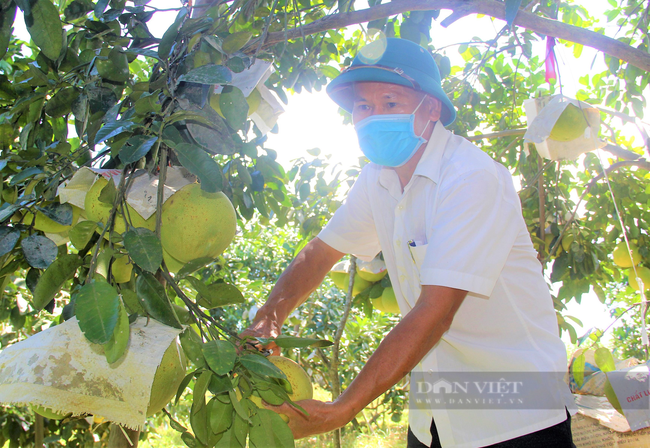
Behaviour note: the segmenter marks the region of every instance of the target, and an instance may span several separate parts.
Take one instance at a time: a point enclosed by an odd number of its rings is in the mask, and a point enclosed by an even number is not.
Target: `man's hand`
[[[240,335],[241,338],[247,337],[260,338],[274,338],[280,335],[280,329],[277,323],[270,319],[262,319],[253,323],[250,327],[243,331]],[[265,349],[271,352],[271,355],[280,356],[280,348],[273,342],[263,346],[249,340],[247,343],[252,345],[259,349]]]
[[[307,416],[288,403],[277,406],[266,405],[266,407],[278,413],[286,415],[289,419],[288,424],[293,433],[295,439],[303,438],[311,435],[324,433],[332,431],[345,425],[353,416],[349,417],[340,404],[336,402],[324,402],[312,399],[295,402],[300,406],[309,414]]]

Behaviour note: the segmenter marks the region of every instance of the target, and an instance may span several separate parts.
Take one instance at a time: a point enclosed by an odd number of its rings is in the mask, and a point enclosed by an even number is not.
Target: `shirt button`
[[[395,246],[399,248],[401,245],[401,240],[397,240],[395,243]]]
[[[399,279],[400,279],[401,282],[405,282],[406,278],[406,276],[404,275],[400,275]]]

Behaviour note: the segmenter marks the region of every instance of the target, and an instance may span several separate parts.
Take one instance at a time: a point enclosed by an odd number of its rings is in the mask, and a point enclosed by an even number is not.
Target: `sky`
[[[279,133],[270,135],[265,146],[278,152],[278,161],[288,169],[294,160],[301,157],[310,157],[306,151],[318,147],[323,155],[330,155],[332,164],[340,164],[343,170],[358,164],[358,159],[361,154],[352,125],[343,125],[343,119],[336,105],[329,99],[323,90],[318,92],[289,95],[289,104],[285,106],[285,113],[280,116],[278,123]],[[443,28],[438,24],[449,12],[442,11],[440,18],[435,22],[431,32],[432,44],[437,48],[468,40],[475,35],[485,40],[494,38],[505,23],[488,17],[479,18],[475,15],[466,17],[457,21],[447,28]],[[564,93],[570,96],[578,89],[578,78],[591,71],[600,72],[605,67],[602,55],[596,55],[595,50],[585,47],[580,61],[573,59],[572,50],[557,44],[556,49]],[[594,294],[589,294],[584,297],[581,306],[571,300],[567,314],[583,319],[584,329],[577,328],[579,336],[591,327],[605,328],[613,320],[609,317],[606,307],[600,303]],[[160,37],[176,17],[176,11],[156,13],[149,23],[150,30],[156,37]],[[160,8],[172,8],[181,6],[179,0],[151,0],[148,5]],[[588,4],[591,14],[598,16],[598,10],[606,6],[606,0],[584,0],[583,4]],[[449,47],[445,52],[452,60],[452,64],[462,65],[462,60],[455,47]],[[17,35],[29,38],[19,11],[15,25]],[[537,54],[543,54],[545,44],[541,41],[533,51]],[[595,67],[590,66],[595,59]]]

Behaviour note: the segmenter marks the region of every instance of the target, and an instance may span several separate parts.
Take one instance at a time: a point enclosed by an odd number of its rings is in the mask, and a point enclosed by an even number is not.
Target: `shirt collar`
[[[450,137],[451,133],[439,121],[436,122],[434,130],[428,142],[425,150],[414,172],[413,176],[421,176],[429,178],[432,182],[439,183],[440,171],[445,148]]]
[[[413,176],[423,176],[438,184],[440,173],[440,168],[444,151],[451,134],[438,120],[435,124],[434,130],[428,142],[424,152],[414,172]],[[399,199],[402,195],[399,179],[394,169],[387,167],[380,167],[380,173],[378,179],[379,185],[386,189],[395,199]]]

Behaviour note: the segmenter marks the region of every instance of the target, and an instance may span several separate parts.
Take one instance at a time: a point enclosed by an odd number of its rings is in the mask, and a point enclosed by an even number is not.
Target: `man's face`
[[[420,136],[429,121],[434,122],[440,118],[441,102],[435,98],[401,85],[378,82],[363,82],[354,84],[354,99],[352,116],[354,124],[372,115],[389,114],[412,114],[420,103],[424,95],[426,95],[425,100],[415,114],[415,133]]]

